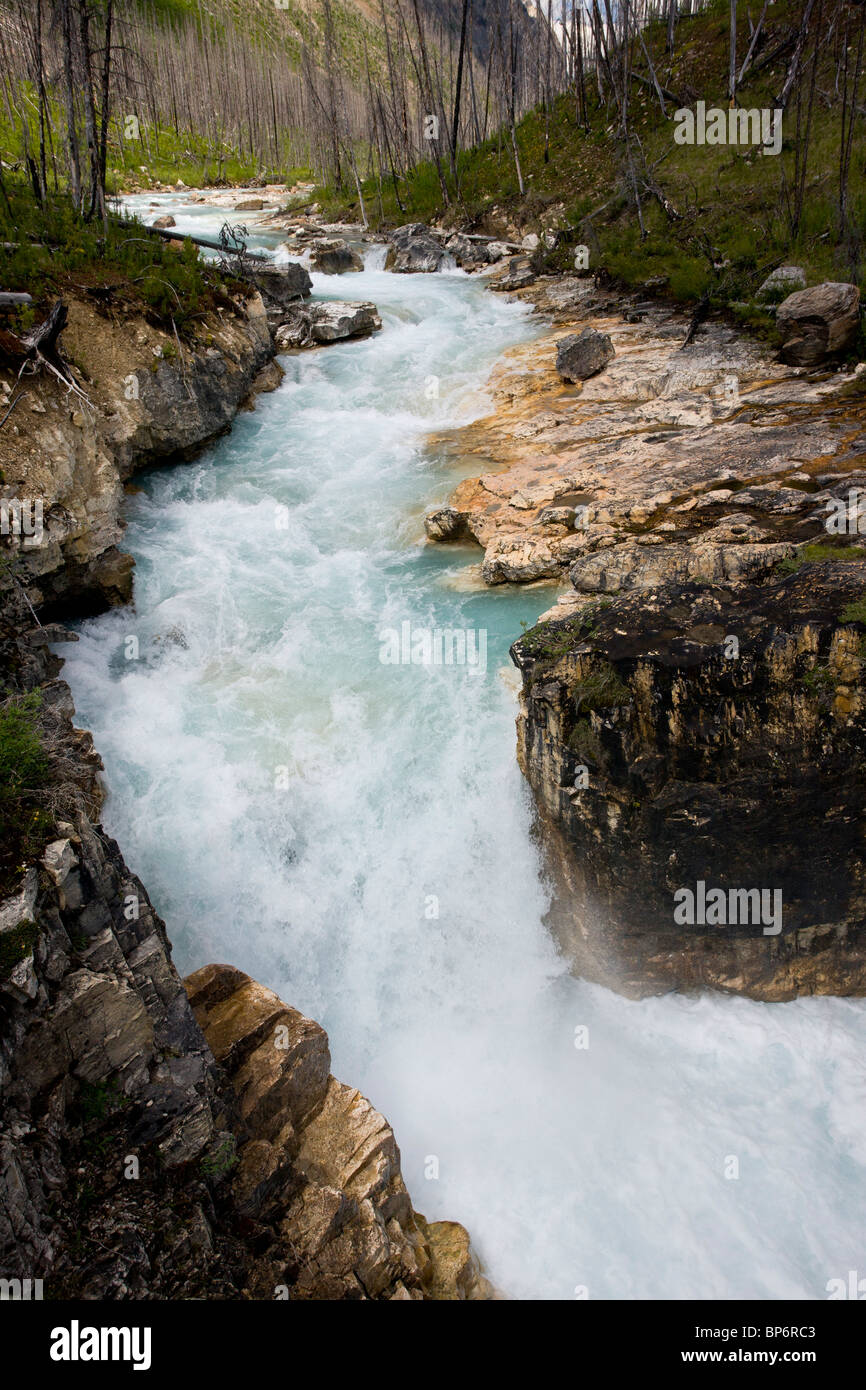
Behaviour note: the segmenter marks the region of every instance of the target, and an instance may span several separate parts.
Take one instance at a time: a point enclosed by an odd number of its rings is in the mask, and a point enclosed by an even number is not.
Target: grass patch
[[[23,920],[14,927],[0,934],[0,980],[8,979],[12,971],[19,962],[31,954],[38,936],[38,927],[36,923]]]
[[[622,681],[613,667],[609,662],[603,662],[592,667],[585,675],[573,677],[569,684],[569,692],[573,700],[576,714],[580,716],[592,711],[617,707],[627,703],[633,698],[630,689]]]
[[[856,623],[866,626],[866,590],[860,597],[846,605],[839,614],[839,621],[843,623]]]
[[[584,717],[577,721],[568,739],[568,746],[582,761],[595,764],[600,760],[602,751],[600,739],[597,733],[593,728],[589,717]]]
[[[850,562],[866,559],[866,550],[858,546],[842,547],[819,543],[808,544],[795,555],[787,557],[778,563],[775,573],[779,576],[786,576],[796,572],[805,564],[825,561]]]
[[[35,693],[24,695],[9,695],[0,705],[0,892],[12,887],[29,860],[37,856],[45,843],[52,824],[51,816],[39,804],[49,778],[49,762],[41,741],[39,718],[42,698]]]

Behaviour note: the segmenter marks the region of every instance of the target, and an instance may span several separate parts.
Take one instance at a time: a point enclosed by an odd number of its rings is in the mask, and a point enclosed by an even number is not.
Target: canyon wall
[[[255,295],[224,321],[205,323],[199,348],[166,353],[167,337],[140,320],[107,326],[87,303],[73,304],[67,348],[95,408],[87,411],[42,377],[29,385],[13,434],[4,432],[4,495],[44,499],[46,536],[37,548],[15,537],[17,563],[0,570],[0,656],[5,710],[36,694],[35,719],[47,762],[33,826],[3,826],[4,844],[21,839],[22,862],[4,862],[0,887],[0,1278],[43,1279],[46,1297],[101,1299],[468,1299],[492,1297],[461,1225],[427,1221],[414,1210],[402,1178],[398,1145],[386,1120],[357,1091],[333,1078],[324,1030],[230,965],[208,965],[183,982],[174,967],[166,927],[101,823],[101,764],[89,734],[74,727],[72,698],[49,646],[75,637],[52,619],[125,602],[131,596],[132,560],[120,550],[122,485],[136,470],[160,460],[183,460],[226,427],[249,392],[275,385],[280,377],[262,299]]]

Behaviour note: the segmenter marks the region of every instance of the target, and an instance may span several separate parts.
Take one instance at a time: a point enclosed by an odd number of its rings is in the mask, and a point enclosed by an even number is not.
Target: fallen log
[[[121,225],[128,229],[138,231],[143,230],[171,241],[181,241],[190,240],[195,245],[225,253],[242,255],[248,260],[270,263],[270,258],[258,252],[246,251],[242,243],[233,247],[222,243],[215,239],[196,236],[189,233],[183,233],[138,223],[123,221]]]

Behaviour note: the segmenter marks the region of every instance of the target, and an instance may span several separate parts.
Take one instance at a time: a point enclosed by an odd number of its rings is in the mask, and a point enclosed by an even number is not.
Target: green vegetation
[[[228,292],[239,288],[236,282],[223,279],[216,268],[201,261],[193,242],[170,243],[110,216],[106,231],[100,222],[82,220],[65,194],[50,195],[41,209],[24,183],[8,184],[8,206],[0,201],[0,241],[13,243],[12,249],[0,250],[0,279],[6,289],[27,291],[38,301],[71,289],[82,291],[111,284],[110,304],[123,303],[142,310],[163,327],[174,324],[180,333],[189,332],[210,308],[235,308]],[[3,321],[20,332],[31,326],[38,315],[30,307]]]
[[[622,681],[611,664],[606,661],[594,666],[583,676],[575,676],[569,683],[569,690],[573,700],[576,714],[584,715],[591,711],[616,707],[629,702],[632,698],[631,690]]]
[[[775,573],[780,576],[785,576],[796,572],[805,564],[825,561],[850,562],[866,559],[866,550],[858,546],[838,546],[817,542],[805,546],[794,555],[783,559],[776,568]]]
[[[7,979],[16,965],[32,953],[38,934],[38,928],[35,923],[23,920],[14,927],[0,934],[0,980]]]
[[[40,697],[35,694],[7,696],[0,705],[0,861],[0,889],[12,886],[28,860],[41,850],[50,829],[51,820],[41,804],[49,773],[48,759],[42,744],[39,725]]]
[[[568,748],[583,760],[590,763],[597,763],[601,756],[602,750],[599,736],[593,728],[589,718],[585,717],[577,721],[568,739]]]
[[[846,605],[839,614],[839,621],[843,623],[856,623],[866,626],[866,590],[860,597]]]
[[[443,219],[497,233],[508,223],[559,232],[559,246],[536,256],[538,270],[571,269],[576,244],[590,247],[590,267],[632,287],[654,281],[678,300],[693,301],[707,294],[711,305],[729,305],[746,326],[770,333],[774,321],[766,306],[755,303],[756,290],[772,269],[787,261],[804,267],[809,284],[828,279],[854,280],[866,292],[862,247],[866,233],[866,164],[863,140],[855,140],[844,220],[840,208],[840,156],[842,105],[836,85],[837,51],[810,36],[784,117],[782,153],[763,157],[751,146],[677,145],[673,138],[673,111],[701,97],[710,106],[727,107],[728,5],[718,3],[679,26],[674,56],[667,55],[665,26],[656,22],[645,33],[646,45],[666,93],[664,116],[651,83],[631,86],[629,106],[632,135],[628,143],[616,134],[616,107],[598,100],[594,81],[587,83],[587,126],[583,129],[574,92],[559,96],[552,105],[548,146],[545,111],[532,111],[517,126],[517,142],[526,191],[521,195],[509,141],[504,133],[458,156],[458,188],[449,176],[452,206],[444,207],[435,166],[422,164],[399,183],[400,207],[390,183],[362,185],[371,220],[387,223]],[[784,47],[778,58],[762,66],[756,57],[737,95],[741,109],[773,109],[792,54]],[[763,54],[769,55],[798,24],[804,9],[796,0],[779,0],[769,13]],[[357,215],[357,198],[320,191],[330,215]],[[738,32],[748,34],[748,3],[738,4]],[[635,58],[635,71],[647,68]]]
[[[82,1081],[79,1093],[78,1102],[83,1122],[89,1126],[98,1127],[117,1110],[127,1107],[130,1103],[129,1098],[125,1096],[116,1080],[112,1079],[94,1084]]]
[[[221,1142],[217,1147],[204,1156],[200,1165],[201,1171],[204,1176],[217,1182],[227,1175],[236,1164],[238,1159],[234,1137],[229,1137]]]

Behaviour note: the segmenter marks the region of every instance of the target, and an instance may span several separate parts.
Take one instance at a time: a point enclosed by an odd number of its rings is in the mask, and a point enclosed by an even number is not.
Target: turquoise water
[[[80,644],[63,649],[81,723],[93,730],[110,790],[104,819],[165,917],[182,972],[219,959],[240,966],[329,1029],[335,1075],[361,1088],[394,1124],[408,1186],[419,1211],[465,1222],[493,1280],[514,1298],[572,1298],[584,1286],[591,1298],[825,1297],[826,1282],[862,1265],[866,1153],[863,1002],[821,999],[774,1007],[718,996],[630,1001],[570,978],[542,923],[548,897],[531,832],[531,804],[514,759],[515,684],[506,649],[553,597],[550,588],[480,590],[477,550],[427,547],[422,515],[448,496],[456,477],[424,440],[429,431],[486,412],[485,378],[504,348],[536,332],[528,315],[461,274],[401,277],[373,269],[337,280],[315,276],[315,293],[376,300],[386,327],[373,339],[284,360],[284,383],[195,463],[149,472],[128,504],[125,544],[137,559],[135,607],[82,623]],[[486,635],[486,667],[383,664],[382,633],[454,628]],[[589,1049],[574,1047],[576,1028],[589,1027]]]

